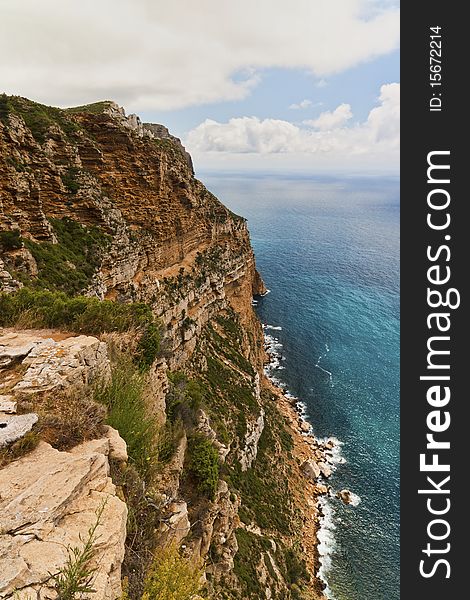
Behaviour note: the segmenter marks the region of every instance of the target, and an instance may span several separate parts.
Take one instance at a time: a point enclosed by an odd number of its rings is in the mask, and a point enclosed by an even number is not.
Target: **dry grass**
[[[105,430],[106,408],[93,400],[93,392],[91,388],[80,389],[70,388],[52,393],[16,396],[19,413],[34,412],[40,417],[34,428],[34,432],[39,439],[48,443],[58,450],[68,450],[84,441],[103,437]]]
[[[106,416],[106,408],[95,402],[90,389],[78,390],[71,389],[61,393],[43,397],[42,401],[34,407],[39,416],[39,422],[40,438],[59,450],[67,450],[86,440],[101,438],[104,434],[104,427]]]
[[[36,448],[40,441],[40,435],[35,431],[31,431],[20,439],[6,447],[0,449],[0,470],[10,463],[28,454]]]

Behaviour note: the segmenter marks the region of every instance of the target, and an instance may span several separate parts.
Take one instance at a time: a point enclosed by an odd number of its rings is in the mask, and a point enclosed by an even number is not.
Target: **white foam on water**
[[[335,524],[335,514],[333,506],[327,497],[320,497],[319,504],[322,514],[320,518],[320,526],[317,534],[318,540],[318,548],[320,564],[318,574],[321,580],[325,583],[326,587],[324,593],[327,598],[333,599],[333,595],[327,583],[327,576],[332,567],[333,557],[337,544],[335,536],[336,525]]]
[[[315,367],[319,369],[328,375],[330,383],[332,384],[333,382],[332,376],[332,372],[320,366],[320,362],[323,357],[324,359],[325,354],[321,354],[318,358]],[[330,349],[327,343],[325,343],[325,349],[327,354],[330,350]]]
[[[336,465],[346,463],[346,460],[342,453],[343,442],[337,438],[333,436],[326,438],[317,438],[318,442],[325,444],[329,442],[333,442],[333,447],[327,451],[327,456],[328,462],[333,468],[333,470],[336,470]]]
[[[350,494],[350,504],[355,507],[356,507],[360,504],[361,500],[360,496],[352,492]]]
[[[320,567],[318,575],[325,585],[324,593],[327,598],[334,600],[332,592],[328,585],[327,576],[333,565],[333,557],[337,543],[335,537],[335,512],[332,499],[323,495],[318,501],[322,515],[319,522],[318,537],[318,549],[320,560]],[[286,383],[282,382],[277,375],[279,371],[285,368],[280,362],[286,359],[282,354],[283,345],[274,335],[268,334],[267,330],[272,331],[281,330],[281,327],[263,324],[265,347],[270,360],[263,370],[272,383],[282,390],[285,397],[293,403],[299,416],[311,426],[308,417],[307,404],[292,394],[287,388]],[[324,444],[332,441],[332,448],[325,451],[325,457],[332,470],[336,470],[338,464],[342,464],[346,462],[342,452],[343,442],[334,436],[327,438],[316,438],[318,442]],[[329,379],[332,384],[332,373],[318,364],[325,355],[321,355],[315,366],[329,375]],[[357,506],[361,498],[355,494],[351,493],[351,506]],[[311,428],[309,433],[303,435],[315,437]],[[324,344],[326,353],[330,351],[328,344]]]

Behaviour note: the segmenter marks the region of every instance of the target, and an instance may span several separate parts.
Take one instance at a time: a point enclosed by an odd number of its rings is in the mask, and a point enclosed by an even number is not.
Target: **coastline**
[[[312,424],[308,420],[304,405],[287,391],[284,384],[273,374],[273,370],[279,370],[284,368],[281,364],[282,357],[279,350],[282,346],[277,339],[266,333],[266,329],[281,331],[282,327],[263,324],[265,343],[265,350],[269,360],[265,366],[264,384],[276,398],[276,403],[288,426],[293,440],[293,455],[299,467],[299,473],[294,475],[302,482],[303,491],[296,500],[303,514],[302,541],[303,553],[306,558],[307,565],[314,578],[314,589],[317,600],[329,600],[333,599],[325,574],[332,564],[329,554],[334,543],[333,532],[335,528],[331,508],[327,503],[327,498],[334,498],[347,504],[355,505],[361,500],[348,490],[347,502],[332,488],[328,481],[337,464],[346,462],[341,455],[341,442],[335,438],[319,439],[314,436]],[[313,473],[309,465],[320,466],[321,470]]]

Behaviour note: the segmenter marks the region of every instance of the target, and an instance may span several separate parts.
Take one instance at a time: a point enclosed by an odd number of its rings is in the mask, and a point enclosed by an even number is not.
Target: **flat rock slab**
[[[97,569],[93,583],[94,590],[93,600],[113,600],[121,596],[121,565],[124,555],[124,544],[126,533],[127,508],[125,503],[117,497],[115,487],[109,477],[109,465],[107,455],[109,451],[109,439],[93,440],[75,447],[73,452],[60,452],[43,441],[29,454],[11,463],[0,472],[0,598],[18,600],[55,598],[49,573],[57,573],[65,564],[68,557],[67,548],[82,547],[90,526],[96,522],[96,510],[105,505],[98,531],[97,552],[95,563]]]
[[[49,337],[41,337],[36,334],[26,333],[9,333],[0,337],[0,368],[7,368],[20,364],[25,371],[12,390],[13,394],[20,392],[27,393],[44,392],[73,385],[80,385],[87,384],[98,378],[105,378],[109,376],[110,370],[106,344],[91,336],[79,335],[56,341]]]
[[[38,421],[38,415],[34,413],[28,413],[30,414],[16,415],[5,415],[7,414],[0,415],[0,447],[5,446],[21,438],[32,429],[33,425]]]
[[[0,368],[7,368],[13,363],[25,357],[39,344],[49,341],[43,338],[32,337],[31,335],[13,332],[0,336]]]
[[[315,480],[320,476],[321,471],[318,464],[313,460],[307,460],[302,464],[301,469],[305,476],[309,477],[310,479]]]

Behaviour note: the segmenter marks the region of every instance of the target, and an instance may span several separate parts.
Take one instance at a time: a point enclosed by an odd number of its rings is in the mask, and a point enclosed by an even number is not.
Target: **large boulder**
[[[58,573],[64,566],[72,548],[82,548],[91,526],[95,524],[100,507],[104,507],[96,534],[94,565],[97,569],[93,580],[94,600],[115,600],[121,596],[121,564],[123,560],[126,531],[127,506],[116,494],[116,490],[109,476],[108,454],[110,446],[109,438],[84,442],[69,452],[60,452],[43,441],[31,453],[5,467],[0,473],[0,598],[22,600],[35,597],[44,600],[54,597],[52,575]]]
[[[41,391],[49,391],[56,388],[62,388],[71,385],[85,385],[99,378],[104,378],[108,376],[110,369],[106,344],[91,336],[80,335],[57,341],[50,339],[36,345],[29,353],[22,363],[27,369],[20,382],[15,386],[14,391],[30,392]]]
[[[319,466],[315,461],[310,459],[306,461],[302,464],[301,469],[304,475],[313,480],[315,480],[319,477],[321,472]]]

